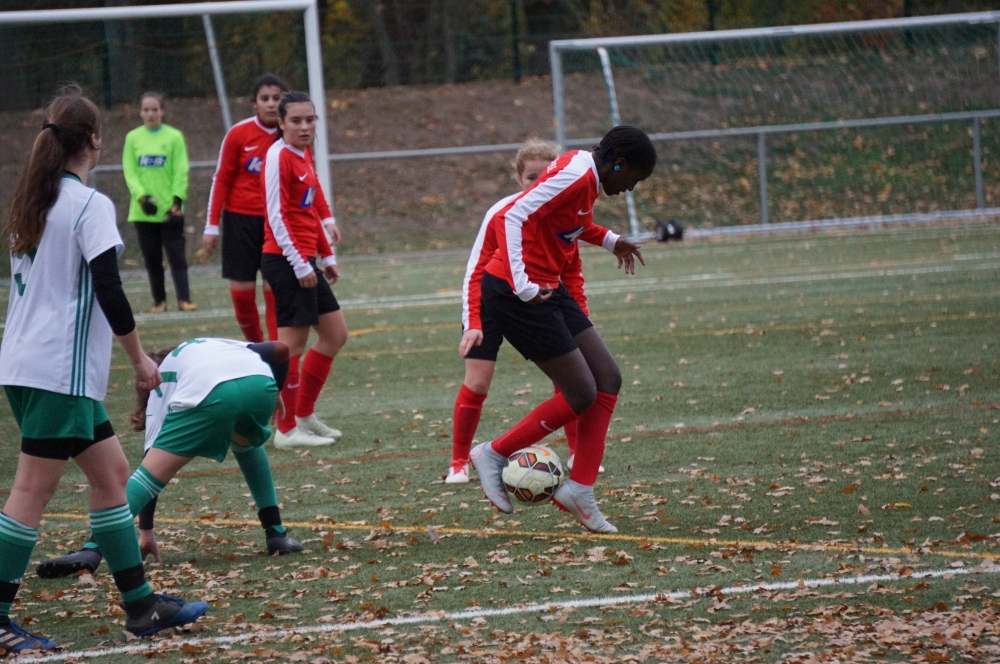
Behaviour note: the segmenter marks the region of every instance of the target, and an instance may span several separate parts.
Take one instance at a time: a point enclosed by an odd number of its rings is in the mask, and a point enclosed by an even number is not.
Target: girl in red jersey
[[[206,253],[212,254],[220,241],[220,226],[225,230],[222,245],[222,277],[230,280],[230,291],[237,321],[246,339],[252,342],[263,341],[256,299],[256,281],[264,239],[264,202],[260,182],[263,160],[278,131],[278,104],[287,87],[283,80],[274,74],[264,74],[254,83],[252,100],[255,115],[233,126],[227,133],[221,146],[217,169],[213,178],[202,245]],[[268,336],[272,341],[277,338],[273,294],[266,280],[263,285]]]
[[[278,421],[274,445],[279,448],[324,445],[334,442],[341,434],[318,419],[314,412],[315,402],[328,376],[333,360],[346,341],[348,332],[344,316],[329,284],[335,283],[340,274],[324,228],[332,222],[332,216],[317,178],[310,148],[315,135],[316,111],[308,95],[292,91],[284,96],[279,105],[280,138],[268,149],[264,160],[263,177],[266,221],[261,273],[274,292],[279,340],[289,346],[291,354],[287,379],[281,393],[285,411]],[[299,361],[305,350],[311,326],[320,337],[304,357],[300,373]],[[322,272],[316,266],[317,253],[322,259]]]
[[[482,278],[483,311],[495,321],[505,337],[526,359],[533,361],[562,391],[537,407],[503,436],[472,448],[470,457],[479,474],[487,498],[504,514],[514,511],[501,478],[507,457],[579,417],[576,459],[569,480],[557,490],[552,502],[572,514],[593,532],[618,532],[600,513],[593,491],[604,451],[605,439],[621,384],[621,373],[602,339],[559,278],[574,254],[576,241],[593,223],[593,207],[602,186],[606,195],[618,195],[652,175],[657,155],[649,138],[639,129],[622,126],[613,128],[592,151],[570,151],[551,163],[533,186],[495,214],[491,222],[499,245]],[[614,250],[626,272],[634,272],[633,256],[643,260],[637,246],[626,241]]]
[[[499,349],[503,341],[502,333],[492,319],[481,311],[481,282],[484,270],[497,248],[496,235],[489,222],[498,211],[516,198],[516,193],[499,200],[486,214],[469,259],[463,286],[463,334],[459,349],[460,355],[465,358],[465,377],[456,399],[453,416],[453,455],[445,481],[449,484],[467,483],[470,448],[493,376]],[[519,150],[512,165],[515,171],[515,180],[525,192],[558,156],[558,146],[536,139],[529,139]],[[577,250],[574,260],[569,261],[560,279],[585,314],[589,315],[583,288],[582,265]],[[613,250],[620,236],[594,223],[580,239]],[[576,447],[576,420],[564,426],[569,452],[567,466],[571,468]]]

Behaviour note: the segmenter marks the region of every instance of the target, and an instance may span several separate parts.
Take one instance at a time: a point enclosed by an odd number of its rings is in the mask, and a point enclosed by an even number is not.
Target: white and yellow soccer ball
[[[549,500],[559,487],[563,477],[562,464],[557,454],[547,447],[541,446],[530,446],[508,456],[508,462],[502,473],[502,477],[506,490],[519,502],[535,505]]]

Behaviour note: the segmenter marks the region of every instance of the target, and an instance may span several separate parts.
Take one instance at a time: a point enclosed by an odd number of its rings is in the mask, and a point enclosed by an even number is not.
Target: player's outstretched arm
[[[624,236],[620,236],[616,242],[613,253],[617,257],[619,270],[624,264],[626,274],[635,274],[635,257],[644,267],[646,265],[640,249],[637,245],[628,240]]]

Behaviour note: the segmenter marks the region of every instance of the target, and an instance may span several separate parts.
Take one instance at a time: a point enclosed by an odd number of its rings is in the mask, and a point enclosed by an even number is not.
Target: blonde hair
[[[550,162],[556,159],[559,155],[559,147],[553,143],[535,138],[529,138],[520,148],[511,164],[517,176],[522,176],[526,163],[531,160],[545,160]]]

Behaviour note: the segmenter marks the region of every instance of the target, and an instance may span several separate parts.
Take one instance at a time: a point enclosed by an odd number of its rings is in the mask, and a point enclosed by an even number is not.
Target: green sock
[[[231,448],[256,503],[258,511],[277,512],[277,506],[278,502],[268,457],[263,447],[249,448],[233,444]],[[272,523],[262,524],[265,528],[271,527],[279,534],[284,534],[286,530],[279,520],[277,524]],[[268,511],[267,508],[276,508]]]
[[[136,534],[133,515],[128,505],[115,507],[90,513],[91,527],[94,539],[106,559],[109,568],[122,595],[122,599],[126,606],[152,595],[152,590],[146,581]]]
[[[126,495],[130,511],[134,515],[138,515],[148,502],[157,497],[165,486],[143,467],[139,466],[129,479],[126,488]]]
[[[25,571],[30,561],[30,557],[37,541],[37,529],[28,527],[0,512],[0,618],[0,622],[5,622]]]

